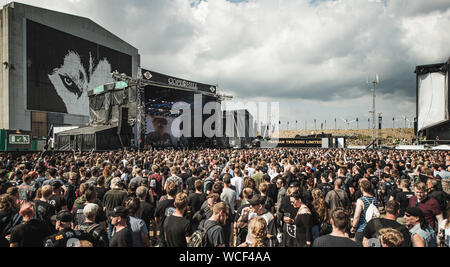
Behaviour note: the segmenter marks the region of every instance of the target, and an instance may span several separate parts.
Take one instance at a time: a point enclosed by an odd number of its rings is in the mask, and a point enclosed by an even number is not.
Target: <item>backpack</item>
[[[367,224],[371,219],[375,218],[379,218],[380,217],[380,213],[378,209],[374,204],[374,200],[372,200],[372,204],[371,202],[366,212],[365,217]]]
[[[215,224],[213,224],[208,227],[205,228],[204,226],[205,222],[203,224],[199,226],[198,230],[195,231],[192,235],[189,242],[188,247],[206,247],[208,243],[207,239],[207,235],[208,230],[217,225]]]

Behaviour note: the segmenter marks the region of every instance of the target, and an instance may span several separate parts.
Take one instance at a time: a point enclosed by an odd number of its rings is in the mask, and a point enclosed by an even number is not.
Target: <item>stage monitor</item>
[[[448,64],[436,64],[438,65],[419,66],[416,68],[417,78],[417,115],[418,121],[417,130],[421,131],[430,127],[436,126],[449,120],[449,99],[448,90],[449,86],[448,73]]]

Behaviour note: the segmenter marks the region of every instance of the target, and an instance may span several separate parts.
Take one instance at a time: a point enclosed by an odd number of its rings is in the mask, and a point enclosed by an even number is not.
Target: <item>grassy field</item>
[[[338,130],[331,130],[326,130],[282,130],[278,133],[280,138],[293,138],[297,135],[304,135],[319,134],[323,132],[327,134],[332,134],[335,136],[353,136],[358,139],[353,140],[349,140],[348,145],[365,145],[369,144],[372,135],[372,131],[368,129],[360,129]],[[379,139],[380,133],[384,144],[391,144],[398,143],[398,140],[405,139],[410,142],[415,137],[413,128],[387,128],[380,130],[376,130],[376,135]]]

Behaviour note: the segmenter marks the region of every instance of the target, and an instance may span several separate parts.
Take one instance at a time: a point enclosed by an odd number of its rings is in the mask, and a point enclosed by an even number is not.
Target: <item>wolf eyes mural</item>
[[[76,52],[71,51],[65,56],[63,65],[53,70],[53,73],[48,75],[49,78],[55,89],[57,94],[63,101],[68,114],[89,115],[89,107],[88,90],[92,89],[100,85],[115,81],[111,77],[110,73],[112,72],[111,66],[106,59],[102,60],[94,67],[92,56],[89,54],[89,66],[87,70],[83,67],[80,57]]]
[[[32,110],[72,114],[77,115],[89,116],[89,106],[88,91],[100,85],[112,82],[111,72],[117,70],[121,73],[132,74],[132,57],[128,55],[46,26],[27,19],[27,109]]]

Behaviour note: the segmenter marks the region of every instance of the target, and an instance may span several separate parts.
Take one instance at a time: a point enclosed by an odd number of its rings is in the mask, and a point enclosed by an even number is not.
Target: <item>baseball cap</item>
[[[72,222],[73,218],[70,212],[62,210],[63,211],[58,212],[57,216],[56,214],[56,219],[57,221],[66,222]]]
[[[252,205],[259,205],[264,203],[265,199],[266,198],[258,194],[257,194],[255,195],[249,200],[249,204]]]
[[[294,181],[290,183],[289,187],[300,187],[300,183],[298,181]]]
[[[115,207],[113,211],[111,212],[110,216],[113,217],[126,217],[128,215],[128,211],[125,207],[121,206],[117,206],[119,207]]]

